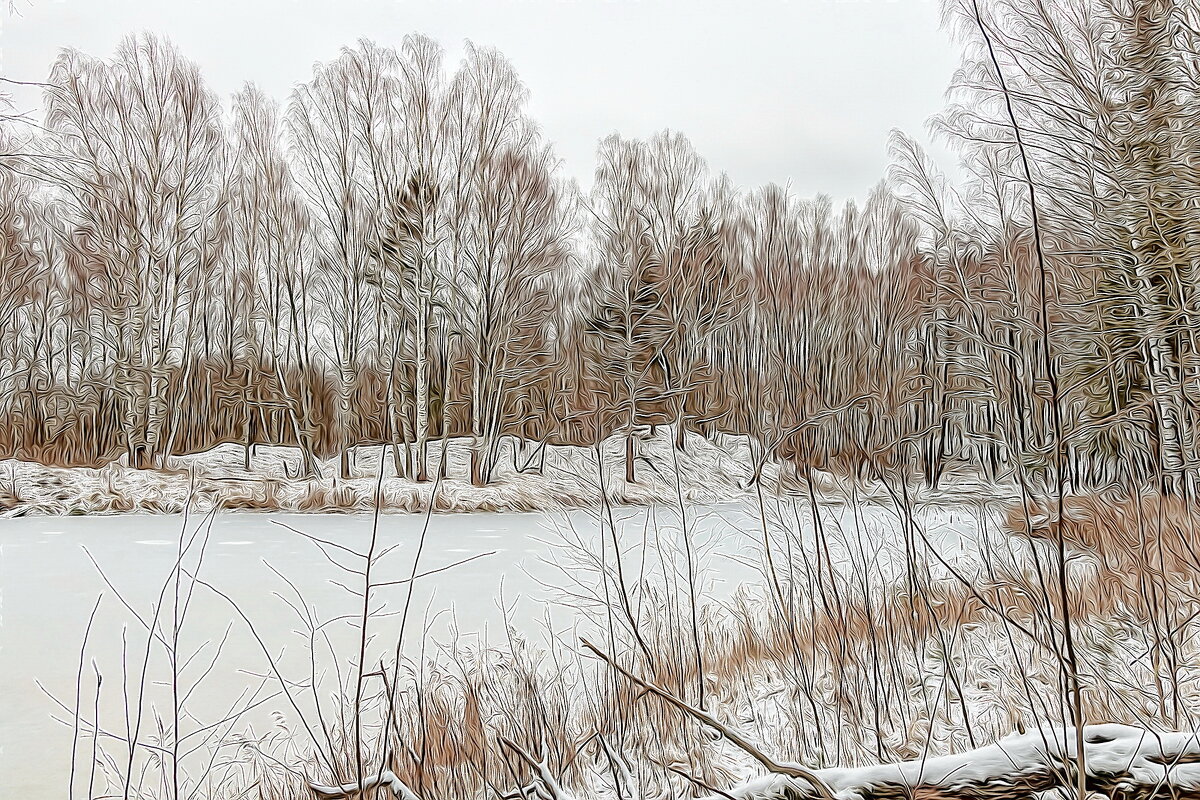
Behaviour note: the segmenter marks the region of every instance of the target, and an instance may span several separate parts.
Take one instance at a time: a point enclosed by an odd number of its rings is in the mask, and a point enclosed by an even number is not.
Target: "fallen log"
[[[814,769],[816,781],[779,771],[702,800],[816,800],[831,795],[837,800],[1043,800],[1058,797],[1068,800],[1076,795],[1074,729],[1062,727],[1011,735],[991,745],[961,753],[918,760],[851,768]],[[1200,800],[1200,733],[1160,732],[1118,724],[1099,724],[1084,727],[1086,785],[1091,796],[1116,800]],[[386,786],[398,800],[417,800],[416,795],[388,769],[365,780],[363,789]],[[309,785],[314,793],[324,800],[353,797],[362,791],[355,783],[338,786]],[[547,783],[552,797],[570,798],[551,776]],[[543,781],[550,774],[527,754],[521,753],[539,767]]]
[[[1074,729],[1058,727],[1009,736],[991,745],[957,754],[910,761],[853,768],[824,768],[814,772],[838,800],[999,800],[1039,800],[1050,797],[1071,798],[1076,796]],[[1088,792],[1112,800],[1200,800],[1200,733],[1158,732],[1120,724],[1098,724],[1084,727],[1084,760]],[[814,800],[824,794],[807,780],[777,773],[747,782],[727,792],[739,800]],[[715,795],[705,800],[728,800]]]
[[[417,796],[390,770],[383,770],[364,779],[361,787],[356,783],[350,783],[338,785],[325,785],[309,782],[309,789],[322,800],[335,800],[339,798],[349,798],[373,789],[378,786],[390,789],[394,797],[398,800],[418,800]]]

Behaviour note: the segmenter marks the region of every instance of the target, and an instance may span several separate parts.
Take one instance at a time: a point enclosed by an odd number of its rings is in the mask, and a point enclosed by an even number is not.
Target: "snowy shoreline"
[[[337,478],[336,460],[320,462],[322,477],[299,479],[301,455],[294,447],[255,445],[249,470],[245,469],[245,450],[241,445],[225,444],[206,452],[170,458],[166,469],[135,470],[119,462],[96,468],[62,468],[14,459],[0,460],[0,517],[143,513],[178,514],[189,508],[202,513],[213,510],[306,513],[366,513],[374,510],[377,487],[381,488],[383,513],[415,513],[428,511],[435,484],[396,476],[390,450],[364,446],[355,453],[350,479]],[[635,484],[624,483],[623,440],[615,437],[604,443],[598,456],[604,467],[604,494],[613,506],[685,505],[756,501],[749,448],[744,438],[722,437],[719,444],[690,433],[683,452],[673,453],[669,431],[638,437]],[[436,485],[435,513],[524,512],[598,508],[602,503],[595,448],[546,445],[544,462],[531,444],[513,458],[513,440],[504,441],[494,480],[484,487],[473,486],[469,480],[469,452],[467,440],[452,440],[447,449],[447,474]],[[1004,488],[959,480],[949,489],[915,491],[913,501],[969,503],[1008,497]],[[821,502],[844,502],[850,498],[850,484],[821,472],[815,486]],[[884,486],[859,486],[854,489],[858,501],[891,503]],[[780,487],[781,470],[773,464],[763,468],[764,486],[774,493]],[[806,494],[808,488],[782,477],[785,491]],[[430,444],[430,471],[435,474],[441,445]],[[380,487],[377,470],[382,456],[385,476]]]
[[[541,456],[531,459],[532,447],[513,460],[512,441],[506,441],[492,483],[475,487],[469,480],[469,447],[466,440],[452,440],[447,449],[447,475],[440,481],[419,482],[396,476],[391,451],[377,446],[357,448],[349,479],[337,478],[337,460],[320,461],[321,477],[299,478],[302,457],[296,448],[260,445],[252,449],[250,470],[245,469],[245,449],[230,443],[202,453],[170,458],[166,469],[137,470],[118,462],[98,468],[60,468],[12,459],[0,461],[0,510],[3,516],[143,513],[178,514],[190,505],[192,510],[268,511],[303,513],[364,513],[374,510],[377,487],[381,489],[383,513],[427,512],[436,487],[436,513],[533,512],[568,508],[595,508],[602,504],[595,449],[547,445],[544,465],[537,471]],[[679,487],[674,482],[675,464],[668,435],[662,435],[638,441],[637,484],[626,485],[623,479],[623,441],[609,440],[603,448],[605,494],[613,505],[639,506],[680,502],[713,504],[744,499],[750,474],[748,453],[718,448],[699,436],[692,436],[678,459]],[[436,474],[441,444],[430,443],[430,473]],[[381,487],[377,473],[382,456],[384,475]]]

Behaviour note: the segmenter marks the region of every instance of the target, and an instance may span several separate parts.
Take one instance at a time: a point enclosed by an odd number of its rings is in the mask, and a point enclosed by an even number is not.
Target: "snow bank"
[[[435,485],[397,477],[390,448],[361,447],[353,455],[350,479],[337,478],[337,460],[320,462],[320,478],[303,479],[300,450],[279,446],[255,446],[249,471],[245,468],[245,448],[228,443],[203,453],[170,458],[164,469],[136,470],[117,462],[100,468],[57,468],[15,460],[0,461],[0,511],[4,516],[139,513],[181,513],[190,500],[194,509],[203,512],[216,507],[230,510],[328,513],[372,511],[378,486],[387,512],[423,512],[434,502],[436,512],[523,512],[599,506],[602,497],[598,462],[604,465],[603,487],[610,502],[617,505],[676,504],[681,492],[684,503],[719,503],[746,497],[751,476],[750,455],[745,441],[726,437],[719,444],[690,433],[683,451],[673,451],[673,433],[662,428],[653,436],[641,436],[637,443],[637,484],[624,483],[624,439],[612,438],[599,449],[546,445],[544,459],[533,442],[519,447],[514,439],[504,440],[491,483],[481,488],[469,483],[470,442],[453,439],[447,448],[447,475]],[[434,441],[429,448],[429,471],[436,474],[442,446]],[[380,487],[377,474],[382,460],[384,478]]]

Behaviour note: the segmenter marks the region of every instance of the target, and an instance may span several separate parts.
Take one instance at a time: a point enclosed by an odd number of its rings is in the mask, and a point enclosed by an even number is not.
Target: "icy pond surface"
[[[73,736],[69,715],[52,697],[73,708],[81,644],[88,619],[101,594],[83,671],[85,717],[90,719],[96,669],[103,677],[100,705],[101,730],[124,733],[123,670],[133,697],[146,641],[147,622],[177,559],[183,517],[115,516],[109,517],[36,517],[0,520],[0,796],[37,800],[66,797]],[[229,601],[239,604],[283,672],[303,681],[308,676],[307,633],[300,635],[296,591],[321,619],[361,614],[360,601],[346,590],[361,587],[361,579],[333,566],[317,544],[289,527],[349,549],[366,551],[372,536],[372,516],[221,513],[208,522],[194,515],[187,523],[187,537],[199,531],[194,548],[209,535],[199,576],[214,587],[197,586],[191,596],[180,644],[180,653],[200,652],[184,669],[192,678],[204,672],[220,645],[215,665],[187,702],[217,720],[268,673],[264,652]],[[430,520],[418,572],[456,565],[416,581],[406,627],[406,653],[417,655],[424,637],[430,655],[439,645],[505,642],[505,620],[526,639],[544,642],[550,634],[566,645],[581,614],[564,595],[599,584],[563,542],[571,541],[598,553],[601,539],[594,514],[572,512],[568,514],[480,514],[435,516]],[[760,583],[763,528],[756,509],[732,504],[688,510],[689,540],[703,574],[700,589],[705,600],[724,600],[743,584]],[[822,512],[828,529],[840,528],[846,546],[867,551],[866,568],[884,570],[889,559],[871,555],[901,535],[896,513],[885,506],[852,509],[835,505]],[[661,559],[642,559],[643,542],[680,543],[678,515],[670,509],[618,509],[618,535],[628,576],[663,568]],[[377,582],[407,579],[426,520],[423,515],[383,515],[379,521],[377,551],[387,551],[374,570]],[[924,512],[921,520],[930,540],[951,557],[970,551],[980,526],[980,510],[961,506]],[[408,590],[403,583],[377,590],[380,638],[393,642]],[[349,624],[329,625],[333,645],[348,655],[358,647]],[[92,740],[80,735],[78,764],[85,777]],[[152,680],[170,674],[165,658],[151,658]],[[805,528],[810,538],[812,524],[799,507],[784,510]],[[168,588],[162,610],[169,632],[174,593]],[[323,549],[348,566],[354,559],[328,543]],[[148,702],[143,735],[154,735],[156,724]],[[166,687],[157,684],[147,694],[160,699]],[[262,709],[287,706],[282,697]]]

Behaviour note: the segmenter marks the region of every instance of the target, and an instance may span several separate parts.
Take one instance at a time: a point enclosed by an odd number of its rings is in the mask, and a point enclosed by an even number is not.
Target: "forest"
[[[954,146],[961,174],[948,177],[911,134],[891,132],[888,170],[862,202],[798,197],[785,185],[737,186],[676,131],[600,140],[590,187],[572,181],[528,108],[529,92],[501,52],[470,43],[458,65],[425,35],[348,46],[279,99],[249,84],[227,101],[207,88],[200,69],[162,35],[132,34],[109,56],[63,50],[42,83],[43,119],[9,110],[0,121],[0,450],[9,474],[0,501],[12,567],[4,583],[79,622],[79,644],[40,616],[20,656],[60,677],[37,685],[69,739],[70,775],[25,765],[24,786],[90,800],[480,800],[980,800],[1192,800],[1200,797],[1200,495],[1200,7],[1195,0],[946,0],[943,19],[962,57],[931,135]],[[181,511],[176,538],[136,538],[165,518],[124,516],[102,537],[99,516],[71,552],[20,545],[57,539],[12,505],[18,467],[93,474],[114,495],[115,475],[173,475],[177,505],[103,507],[98,513]],[[286,449],[311,495],[289,505],[247,495],[205,505],[184,459],[218,451],[245,459],[234,481]],[[485,498],[470,511],[502,509],[491,493],[552,449],[571,452],[545,480],[546,540],[526,517],[433,521],[441,491]],[[226,515],[224,511],[368,511],[357,518]],[[386,466],[425,494],[408,503],[388,501]],[[503,583],[551,594],[535,619]],[[500,614],[490,637],[478,607],[481,596]],[[38,489],[68,497],[72,487],[34,476]],[[357,465],[367,448],[380,460],[375,475]]]
[[[747,189],[712,171],[683,134],[667,130],[641,141],[614,134],[598,144],[594,185],[586,193],[564,178],[553,150],[526,111],[527,91],[501,53],[473,45],[449,72],[439,44],[414,34],[394,48],[363,40],[322,64],[282,102],[247,84],[226,108],[183,54],[160,36],[131,35],[109,59],[63,50],[44,84],[44,122],[7,115],[0,158],[3,375],[0,451],[45,464],[95,466],[119,459],[139,468],[229,441],[298,445],[309,471],[364,444],[390,444],[398,473],[426,481],[428,450],[447,436],[470,440],[472,482],[489,482],[501,439],[588,445],[613,435],[628,440],[627,481],[635,481],[633,431],[648,425],[749,437],[759,459],[854,476],[900,471],[935,487],[949,468],[1049,485],[1057,463],[1069,486],[1184,484],[1196,465],[1196,249],[1196,10],[1189,4],[1139,1],[1084,13],[1082,4],[998,3],[982,29],[968,7],[957,19],[965,54],[935,132],[956,145],[968,179],[952,186],[910,136],[892,133],[892,167],[862,205],[796,197],[777,184]]]

